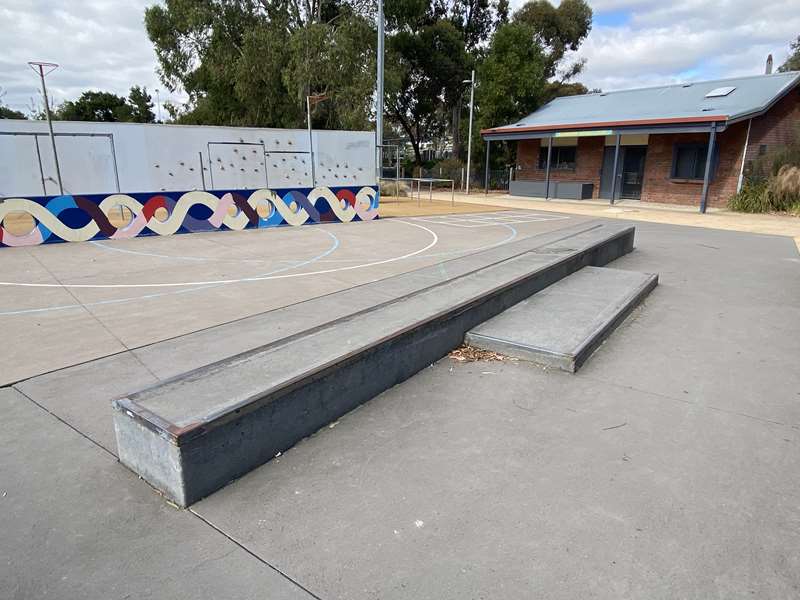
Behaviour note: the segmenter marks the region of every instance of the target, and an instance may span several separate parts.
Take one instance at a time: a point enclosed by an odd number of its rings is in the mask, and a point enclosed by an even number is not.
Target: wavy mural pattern
[[[0,246],[28,246],[54,241],[87,241],[93,239],[119,239],[145,235],[165,235],[223,229],[237,230],[285,225],[298,226],[309,223],[362,220],[372,220],[378,216],[378,192],[371,187],[333,189],[326,187],[317,187],[309,190],[274,190],[266,189],[224,192],[219,195],[206,191],[193,191],[177,194],[172,193],[95,196],[74,196],[68,195],[33,199],[8,198],[0,204]],[[6,217],[13,213],[24,213],[35,219],[36,226],[26,235],[15,235],[6,229]],[[122,206],[134,216],[127,224],[118,227],[111,223],[111,211],[120,211]]]

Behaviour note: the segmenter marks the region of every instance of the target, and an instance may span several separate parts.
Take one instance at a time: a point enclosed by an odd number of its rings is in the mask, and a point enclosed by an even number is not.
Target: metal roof
[[[667,126],[678,124],[721,122],[729,123],[762,113],[800,81],[800,72],[788,72],[708,81],[680,83],[662,86],[560,97],[555,99],[516,123],[481,131],[490,138],[502,138],[509,134],[521,134],[525,132],[557,131],[606,127]],[[734,87],[727,95],[705,97],[711,92],[722,87]]]

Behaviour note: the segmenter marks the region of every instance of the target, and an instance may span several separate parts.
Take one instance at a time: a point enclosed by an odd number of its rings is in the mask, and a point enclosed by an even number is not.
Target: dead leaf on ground
[[[450,352],[448,356],[452,359],[459,362],[492,361],[502,361],[513,360],[508,357],[495,352],[481,349],[466,345],[464,345]]]

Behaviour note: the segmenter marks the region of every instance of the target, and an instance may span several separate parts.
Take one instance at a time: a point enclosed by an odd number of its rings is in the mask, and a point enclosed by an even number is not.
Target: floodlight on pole
[[[382,175],[383,125],[384,89],[384,19],[383,0],[378,0],[377,22],[378,37],[377,44],[376,103],[376,136],[377,158],[377,176],[379,179]]]
[[[471,79],[462,81],[462,83],[470,83],[470,103],[469,122],[468,145],[467,163],[466,172],[466,194],[468,195],[470,191],[470,178],[471,156],[472,138],[473,118],[474,100],[475,78],[475,71],[471,70]]]
[[[60,66],[56,63],[52,63],[39,61],[29,61],[28,64],[31,69],[38,73],[41,81],[42,90],[51,143],[52,147],[57,178],[60,194],[63,195],[63,187],[54,134],[50,110],[45,81],[45,77]]]

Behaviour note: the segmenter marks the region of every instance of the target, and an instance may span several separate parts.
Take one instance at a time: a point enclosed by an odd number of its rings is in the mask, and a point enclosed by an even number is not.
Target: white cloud
[[[787,57],[789,44],[800,32],[800,11],[795,0],[717,0],[701,1],[677,0],[670,3],[663,0],[589,0],[596,14],[621,11],[630,13],[629,21],[619,26],[595,26],[578,55],[588,59],[587,67],[580,80],[589,86],[608,90],[689,79],[713,78],[762,72],[767,53],[773,53],[776,67]],[[151,92],[160,87],[162,101],[169,97],[156,75],[156,57],[143,25],[144,9],[158,0],[0,0],[3,51],[0,55],[0,86],[6,93],[4,103],[24,111],[32,98],[39,101],[38,79],[25,63],[30,60],[46,60],[60,63],[61,67],[48,78],[48,88],[56,102],[74,98],[87,89],[100,89],[126,95],[131,85],[146,85]],[[522,0],[513,0],[515,9],[523,4]]]
[[[5,92],[4,103],[18,110],[27,110],[33,101],[41,104],[38,76],[25,64],[32,59],[59,63],[61,67],[47,77],[48,93],[56,103],[75,98],[85,89],[98,89],[126,95],[132,85],[145,85],[155,100],[155,88],[161,89],[161,102],[170,97],[156,75],[156,60],[153,47],[146,34],[143,22],[145,8],[155,0],[0,0],[0,21],[3,25],[3,51],[0,57],[0,87]]]
[[[596,14],[602,10],[628,10],[631,16],[626,24],[618,27],[595,27],[578,53],[587,59],[587,66],[580,80],[587,85],[608,90],[680,81],[718,78],[763,72],[767,55],[773,53],[776,69],[787,57],[789,44],[800,32],[800,13],[795,0],[778,0],[767,2],[755,0],[694,2],[686,0],[671,2],[611,0],[592,3]]]

